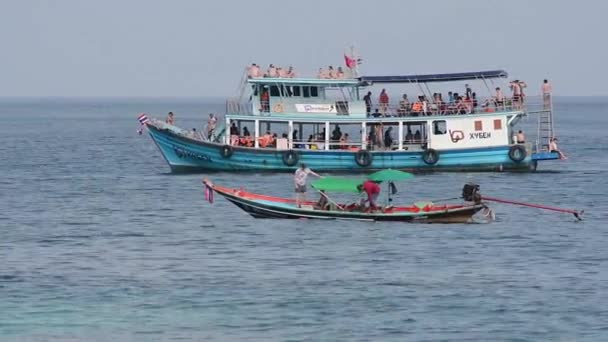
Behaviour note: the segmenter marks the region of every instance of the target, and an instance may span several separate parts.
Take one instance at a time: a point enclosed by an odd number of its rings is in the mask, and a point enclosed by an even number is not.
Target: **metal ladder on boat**
[[[552,101],[550,101],[544,105],[542,110],[534,111],[529,113],[538,114],[538,128],[536,146],[536,151],[539,152],[544,150],[549,151],[549,140],[555,136],[554,122],[553,117],[552,105]]]

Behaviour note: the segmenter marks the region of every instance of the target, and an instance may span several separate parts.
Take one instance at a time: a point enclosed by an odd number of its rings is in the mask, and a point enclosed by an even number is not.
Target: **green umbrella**
[[[359,192],[357,186],[362,184],[364,180],[347,178],[337,177],[325,177],[311,182],[311,186],[320,191],[335,192],[352,192],[356,193]]]
[[[373,181],[380,182],[389,181],[389,182],[405,180],[410,179],[414,177],[414,175],[410,173],[392,169],[386,169],[370,174],[367,178]]]

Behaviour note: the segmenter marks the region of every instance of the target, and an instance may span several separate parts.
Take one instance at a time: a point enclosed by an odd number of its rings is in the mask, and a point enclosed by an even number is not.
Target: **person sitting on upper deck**
[[[449,91],[448,94],[448,102],[449,104],[453,104],[455,101],[453,94],[453,92]]]
[[[170,125],[174,125],[174,116],[173,112],[169,112],[167,117],[166,119],[166,123]]]
[[[335,77],[337,79],[344,79],[345,77],[344,71],[343,71],[342,67],[338,67],[336,72]]]
[[[477,99],[476,94],[477,93],[473,92],[471,97],[473,110],[472,111],[473,114],[476,110],[478,106],[478,102]]]
[[[323,68],[319,68],[317,76],[317,78],[321,79],[325,79],[329,77],[327,77],[327,73]]]
[[[278,66],[276,69],[276,77],[279,78],[286,78],[287,72],[282,67]]]
[[[374,114],[373,112],[371,116],[375,118],[381,117],[382,115],[382,113],[380,113],[378,108],[376,108]]]
[[[380,110],[383,116],[387,116],[389,104],[389,97],[386,91],[386,89],[382,89],[382,90],[379,97]]]
[[[328,76],[327,78],[331,79],[335,79],[336,77],[336,73],[334,69],[333,70],[333,66],[329,66],[328,69]]]
[[[492,108],[490,104],[490,100],[488,99],[487,98],[482,106],[482,108],[483,112],[488,113],[496,111]]]
[[[270,78],[276,77],[276,67],[272,64],[270,64],[268,69],[267,70],[266,75],[267,73],[268,77],[272,77]]]
[[[398,115],[400,116],[404,116],[408,114],[410,105],[409,101],[407,97],[407,94],[403,94],[402,99],[399,103]]]
[[[296,74],[294,68],[291,66],[290,66],[287,72],[287,77],[290,78],[296,78]]]
[[[564,153],[560,151],[557,145],[557,138],[550,138],[549,148],[550,152],[554,152],[558,153],[560,159],[564,160],[567,159],[567,158]]]
[[[472,98],[467,95],[463,101],[464,104],[466,109],[466,113],[469,114],[473,112],[473,102]]]
[[[412,114],[412,116],[418,116],[424,113],[423,102],[423,96],[419,96],[417,101],[413,103],[411,110]]]
[[[472,90],[468,84],[465,84],[465,97],[472,97]]]
[[[504,95],[500,87],[496,87],[495,92],[496,90],[494,101],[495,107],[500,107],[504,106]]]
[[[468,110],[468,107],[464,100],[462,96],[459,96],[456,103],[456,114],[467,114]]]
[[[261,71],[259,67],[256,63],[252,63],[252,64],[248,69],[248,78],[257,78],[261,77]]]

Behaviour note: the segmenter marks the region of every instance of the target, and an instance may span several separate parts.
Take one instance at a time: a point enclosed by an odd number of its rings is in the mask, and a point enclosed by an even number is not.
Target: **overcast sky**
[[[255,61],[267,68],[268,63],[294,66],[301,75],[312,75],[320,66],[343,65],[343,54],[353,42],[364,60],[360,73],[368,75],[454,72],[505,68],[513,78],[523,79],[534,85],[549,77],[557,95],[608,95],[607,78],[608,49],[606,45],[608,1],[387,1],[321,1],[315,0],[293,1],[202,1],[107,0],[99,1],[59,0],[55,1],[0,0],[0,96],[116,96],[177,97],[186,96],[219,97],[235,95],[245,65]]]

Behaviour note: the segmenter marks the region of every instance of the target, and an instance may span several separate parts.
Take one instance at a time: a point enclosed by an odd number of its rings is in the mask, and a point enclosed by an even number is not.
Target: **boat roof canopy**
[[[360,77],[360,82],[369,85],[376,83],[420,83],[441,82],[460,81],[484,79],[497,78],[504,78],[508,77],[508,73],[503,70],[490,70],[488,71],[466,72],[456,73],[434,74],[390,76],[364,76]]]
[[[355,86],[359,85],[360,81],[359,79],[328,79],[306,78],[253,78],[247,80],[251,84],[274,85],[280,84],[291,85],[304,85],[336,87]]]

